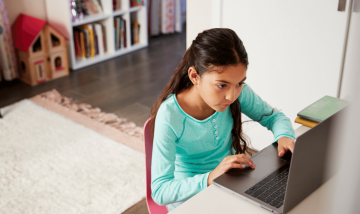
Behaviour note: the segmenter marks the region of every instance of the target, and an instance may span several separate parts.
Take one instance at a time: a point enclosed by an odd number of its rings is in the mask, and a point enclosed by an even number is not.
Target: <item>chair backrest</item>
[[[166,206],[161,206],[155,203],[152,198],[151,193],[151,162],[152,158],[153,142],[153,137],[152,135],[150,126],[151,118],[150,118],[145,122],[144,127],[144,136],[145,154],[146,174],[146,198],[148,209],[150,214],[163,214],[168,213]]]

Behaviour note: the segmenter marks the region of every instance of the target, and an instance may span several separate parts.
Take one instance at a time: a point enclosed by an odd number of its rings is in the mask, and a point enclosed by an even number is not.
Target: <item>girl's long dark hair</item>
[[[186,51],[180,63],[174,72],[170,80],[165,87],[155,104],[152,106],[150,114],[151,119],[151,130],[154,132],[155,121],[158,110],[162,102],[166,100],[169,95],[173,94],[177,94],[181,91],[191,88],[193,85],[188,76],[188,69],[193,66],[200,77],[205,73],[212,71],[212,68],[225,66],[236,65],[240,62],[248,68],[248,56],[244,46],[241,40],[233,30],[225,28],[213,28],[215,29],[206,30],[199,34]],[[249,154],[253,153],[249,149],[248,145],[242,132],[241,119],[241,108],[238,98],[230,106],[230,110],[233,118],[232,139],[232,148],[234,148],[237,154],[247,153]]]

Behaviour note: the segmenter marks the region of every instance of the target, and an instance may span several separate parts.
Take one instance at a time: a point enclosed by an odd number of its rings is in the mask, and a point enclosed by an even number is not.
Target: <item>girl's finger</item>
[[[289,150],[293,153],[294,144],[290,144],[288,147]]]
[[[278,144],[278,156],[281,157],[285,154],[286,151],[284,147],[283,146]]]
[[[245,168],[246,166],[242,164],[232,163],[232,168]]]
[[[234,168],[245,168],[245,166],[243,164],[231,163],[230,164],[229,163],[225,169],[226,172],[231,169]]]
[[[255,164],[248,156],[244,155],[239,155],[241,156],[237,156],[237,159],[233,160],[240,163],[244,163],[251,167],[251,168],[255,168]]]

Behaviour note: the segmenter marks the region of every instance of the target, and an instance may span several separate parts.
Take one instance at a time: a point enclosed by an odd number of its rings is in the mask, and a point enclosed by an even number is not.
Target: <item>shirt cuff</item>
[[[204,174],[203,182],[202,186],[202,190],[206,188],[207,186],[208,188],[207,183],[210,172],[208,172]]]
[[[291,135],[282,134],[278,136],[274,139],[273,143],[277,142],[279,138],[280,139],[282,137],[288,137],[293,139],[297,139],[295,137]]]

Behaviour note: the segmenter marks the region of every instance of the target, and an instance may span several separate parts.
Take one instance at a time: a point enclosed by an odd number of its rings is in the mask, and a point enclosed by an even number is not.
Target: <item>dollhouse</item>
[[[12,34],[15,48],[17,53],[19,66],[19,79],[33,86],[43,82],[65,76],[69,74],[67,53],[66,50],[66,42],[67,38],[53,27],[49,25],[46,21],[33,17],[24,14],[20,14],[12,26]]]

